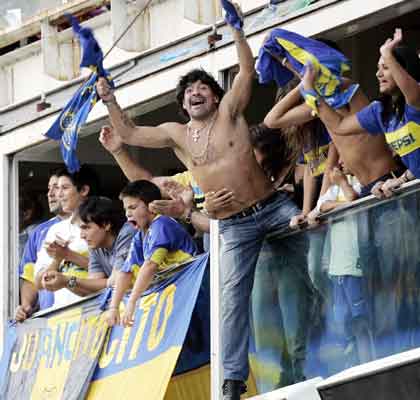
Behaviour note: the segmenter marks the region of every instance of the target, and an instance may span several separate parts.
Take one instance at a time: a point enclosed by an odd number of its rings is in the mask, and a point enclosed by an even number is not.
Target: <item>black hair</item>
[[[137,198],[144,202],[147,205],[152,202],[156,200],[161,200],[162,198],[160,190],[155,184],[149,181],[145,180],[138,180],[136,181],[130,182],[124,187],[120,193],[120,199],[123,199],[125,197],[130,197]]]
[[[95,171],[89,166],[85,164],[80,167],[79,171],[74,173],[70,173],[65,167],[56,172],[58,177],[65,176],[69,178],[74,186],[76,186],[78,193],[83,189],[83,186],[89,186],[89,196],[97,195],[99,191],[99,179]]]
[[[180,114],[188,119],[190,117],[183,107],[184,97],[187,87],[196,82],[200,81],[204,84],[209,86],[213,93],[218,97],[219,101],[224,97],[225,92],[219,84],[214,78],[214,77],[202,69],[194,69],[189,72],[185,75],[181,77],[176,88],[176,97]]]
[[[297,161],[303,150],[307,148],[313,150],[315,156],[319,157],[319,149],[322,138],[324,134],[325,128],[322,122],[318,117],[302,124],[295,124],[281,130],[281,134],[288,145],[289,150],[294,154],[289,157]],[[300,83],[300,79],[299,80],[296,76],[283,87],[278,89],[276,96],[276,102],[279,102],[284,97]],[[304,102],[301,98],[300,103]]]
[[[31,192],[26,192],[20,197],[19,202],[19,213],[20,223],[25,227],[32,224],[40,221],[43,215],[43,207],[36,194]],[[24,221],[24,214],[26,211],[30,211],[30,218],[26,221]]]
[[[103,228],[106,224],[110,224],[112,233],[117,236],[125,221],[124,215],[121,208],[110,199],[106,197],[98,196],[90,196],[79,206],[78,215],[81,221],[85,223],[92,222]]]
[[[50,178],[54,176],[55,176],[59,177],[62,172],[64,169],[64,167],[56,167],[49,170],[48,177]]]
[[[250,140],[253,147],[261,152],[264,156],[261,166],[268,178],[275,181],[282,172],[294,165],[295,161],[295,155],[293,150],[289,145],[285,136],[280,129],[274,129],[268,128],[265,124],[261,123],[250,127]]]
[[[400,45],[393,50],[393,55],[398,62],[406,71],[410,76],[418,82],[420,82],[420,60],[416,51],[413,49],[405,45]],[[398,96],[393,96],[389,94],[384,94],[380,96],[379,101],[383,104],[383,109],[381,117],[383,121],[388,121],[392,114],[396,114],[399,121],[403,118],[406,103],[404,95],[403,95],[400,90]]]

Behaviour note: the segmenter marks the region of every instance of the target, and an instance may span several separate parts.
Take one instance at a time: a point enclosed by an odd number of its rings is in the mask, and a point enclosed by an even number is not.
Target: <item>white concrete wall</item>
[[[44,71],[42,51],[40,41],[23,48],[19,49],[0,57],[0,67],[7,67],[10,71],[10,85],[11,91],[8,96],[9,103],[18,103],[33,97],[38,96],[43,92],[51,90],[61,86],[63,82],[48,76]],[[184,18],[183,0],[160,0],[152,3],[150,11],[151,21],[151,48],[157,47],[194,33],[204,27],[194,23]],[[87,22],[87,26],[93,26],[95,30],[95,35],[104,52],[108,50],[113,42],[113,36],[110,24],[110,13],[105,13]],[[141,53],[129,52],[115,48],[105,62],[105,66],[109,67],[132,58]],[[239,2],[245,12],[266,4],[268,0],[243,0]],[[61,34],[68,41],[69,33]],[[4,106],[6,102],[0,100],[0,107]],[[0,89],[3,90],[2,80],[0,80]]]
[[[11,69],[12,90],[9,97],[12,103],[17,103],[39,95],[43,92],[51,90],[61,86],[63,82],[48,76],[44,71],[40,41],[6,54],[0,58],[0,67],[6,67]],[[183,18],[183,8],[179,0],[161,0],[153,3],[150,10],[151,20],[151,47],[157,47],[191,34],[204,27],[193,23]],[[110,13],[105,13],[87,22],[87,26],[93,26],[95,35],[105,54],[113,42],[113,35],[110,23]],[[105,67],[109,67],[132,58],[141,53],[135,52],[129,52],[115,48],[105,61]],[[68,40],[70,32],[67,31],[61,34],[63,41]],[[0,100],[0,107],[4,105]],[[248,0],[248,4],[253,2]]]

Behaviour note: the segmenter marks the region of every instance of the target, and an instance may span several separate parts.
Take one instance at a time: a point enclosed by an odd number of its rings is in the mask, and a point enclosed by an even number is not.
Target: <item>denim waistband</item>
[[[242,210],[235,214],[231,216],[224,219],[225,220],[243,218],[251,215],[261,210],[266,206],[276,200],[279,194],[279,192],[275,191],[273,193],[266,198],[258,202],[257,202],[243,210]]]
[[[371,194],[371,191],[374,185],[379,182],[398,177],[406,170],[403,168],[397,168],[397,169],[390,172],[380,177],[366,185],[361,188],[360,198],[366,197],[367,196]]]

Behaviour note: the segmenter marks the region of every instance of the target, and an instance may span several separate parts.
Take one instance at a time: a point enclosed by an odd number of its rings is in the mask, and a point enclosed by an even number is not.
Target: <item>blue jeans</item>
[[[306,254],[295,254],[286,261],[282,255],[283,250],[279,243],[282,239],[264,241],[257,263],[252,296],[252,310],[256,357],[258,363],[263,369],[265,360],[269,360],[270,368],[276,365],[278,376],[273,380],[267,379],[263,373],[260,377],[256,374],[257,385],[261,393],[273,390],[281,386],[287,386],[305,380],[304,370],[306,358],[306,345],[310,324],[310,314],[314,290],[307,269]]]
[[[395,201],[383,204],[359,213],[358,232],[358,240],[361,266],[367,286],[368,303],[371,309],[370,313],[372,321],[374,339],[379,358],[397,353],[397,339],[395,334],[398,326],[399,293],[399,279],[401,272],[401,240],[403,233],[401,229],[401,209],[398,202]]]
[[[246,217],[233,217],[219,221],[221,237],[221,252],[220,256],[222,285],[222,336],[224,379],[229,379],[245,381],[249,374],[248,354],[250,327],[249,306],[256,264],[264,238],[268,232],[286,228],[291,218],[299,213],[297,206],[290,200],[286,194],[280,192],[276,195],[276,199],[261,209]],[[278,261],[283,263],[307,252],[307,242],[303,235],[293,235],[278,241],[278,246],[282,255]]]
[[[345,275],[343,276],[331,276],[333,296],[333,313],[336,331],[339,333],[341,343],[343,347],[343,351],[350,343],[355,342],[357,353],[357,363],[363,363],[371,361],[375,358],[375,353],[372,335],[369,324],[369,319],[367,303],[365,293],[365,283],[363,277],[358,277]]]

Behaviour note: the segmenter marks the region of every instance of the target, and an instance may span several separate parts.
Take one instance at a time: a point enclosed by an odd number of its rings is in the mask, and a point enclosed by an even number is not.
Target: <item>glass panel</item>
[[[250,304],[250,332],[249,355],[251,373],[260,394],[316,376],[327,377],[350,367],[420,346],[420,294],[419,213],[420,191],[413,188],[395,198],[380,202],[371,200],[328,216],[316,228],[271,235],[264,240],[258,256]],[[232,267],[223,263],[229,238],[229,230],[222,224],[221,270]],[[251,257],[245,245],[238,253],[245,270],[246,260]],[[237,341],[243,331],[236,329],[231,331],[229,343]],[[233,285],[243,285],[243,275],[229,282]],[[222,348],[227,349],[226,336],[222,330]],[[245,301],[247,287],[242,287],[243,297]],[[255,217],[255,229],[259,229],[258,217]],[[222,305],[230,300],[222,296]],[[225,282],[221,293],[227,289]],[[239,311],[245,313],[246,305]]]

